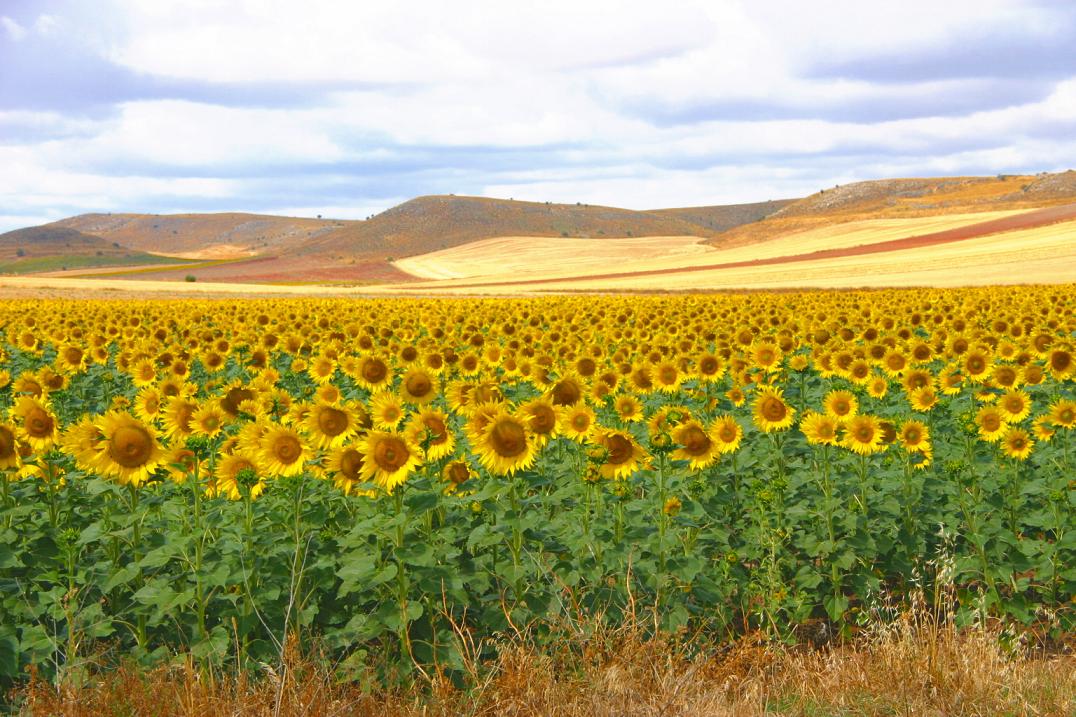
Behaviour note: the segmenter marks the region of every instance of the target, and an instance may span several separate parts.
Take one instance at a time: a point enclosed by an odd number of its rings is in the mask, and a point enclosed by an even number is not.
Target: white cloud
[[[0,16],[0,24],[11,39],[17,42],[23,40],[28,33],[26,29],[13,19],[7,16]]]
[[[900,3],[674,0],[665,3],[563,0],[385,3],[273,0],[107,0],[93,9],[68,1],[33,19],[1,17],[4,32],[23,47],[50,41],[89,49],[143,78],[160,80],[164,86],[195,87],[185,100],[135,96],[91,117],[0,106],[0,126],[19,129],[0,138],[0,228],[17,218],[75,211],[140,209],[153,212],[212,206],[360,218],[415,194],[437,191],[637,207],[762,200],[810,193],[824,186],[880,176],[1046,170],[1070,156],[1076,117],[1076,78],[1059,83],[1045,99],[987,111],[977,108],[895,120],[877,107],[944,107],[955,96],[996,96],[999,87],[988,77],[976,84],[957,78],[883,84],[811,73],[821,63],[853,63],[860,57],[957,45],[971,33],[1057,33],[1050,7],[1005,0],[904,0]],[[214,82],[216,94],[248,82],[276,90],[328,88],[320,101],[250,108],[238,100],[215,105],[195,90]],[[75,87],[92,79],[78,76],[55,80]],[[765,120],[752,122],[750,108],[758,105]],[[785,120],[777,109],[795,108]]]

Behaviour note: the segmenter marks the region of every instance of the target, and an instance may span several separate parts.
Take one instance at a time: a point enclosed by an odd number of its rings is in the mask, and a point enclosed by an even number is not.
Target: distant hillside
[[[0,273],[27,273],[89,267],[124,266],[163,263],[171,260],[130,249],[117,243],[111,242],[96,236],[54,225],[45,225],[12,231],[0,235]]]
[[[658,213],[582,204],[560,204],[439,195],[419,197],[387,210],[366,221],[347,225],[305,240],[295,253],[302,255],[319,254],[342,258],[405,257],[456,246],[481,239],[505,236],[569,236],[595,239],[638,236],[712,236],[714,232],[690,221]]]
[[[785,199],[762,202],[732,205],[695,207],[649,210],[649,213],[686,221],[713,232],[722,232],[746,224],[762,220],[798,200],[794,199]]]
[[[795,232],[804,231],[830,224],[870,219],[906,218],[992,211],[1029,209],[1076,202],[1076,170],[1062,173],[1030,175],[1000,175],[996,177],[964,177],[880,180],[859,182],[827,189],[787,204],[764,220],[732,228],[709,242],[724,247],[752,243]]]
[[[283,245],[294,246],[305,240],[349,223],[343,221],[235,213],[149,215],[145,214],[85,214],[55,222],[52,226],[75,229],[146,252],[192,258],[226,258],[272,252]]]

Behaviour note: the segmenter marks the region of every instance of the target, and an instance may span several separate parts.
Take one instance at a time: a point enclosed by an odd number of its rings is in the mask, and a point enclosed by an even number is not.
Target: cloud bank
[[[597,1],[414,3],[263,2],[4,0],[0,10],[0,231],[90,211],[246,211],[360,218],[419,194],[454,193],[649,208],[753,201],[808,194],[833,184],[880,177],[1056,171],[1076,164],[1076,5],[995,0],[902,3],[686,1],[659,4]]]

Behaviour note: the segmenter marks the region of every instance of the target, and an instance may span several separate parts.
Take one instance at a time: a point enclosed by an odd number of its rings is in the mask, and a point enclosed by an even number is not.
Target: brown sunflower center
[[[703,357],[700,363],[700,372],[704,375],[711,375],[716,374],[719,367],[718,361],[713,356]]]
[[[405,382],[406,389],[410,395],[418,397],[424,397],[432,390],[432,383],[429,377],[424,374],[416,373],[408,377]]]
[[[459,485],[467,481],[470,477],[470,471],[465,463],[458,461],[449,465],[447,472],[448,479],[454,484]]]
[[[302,448],[300,441],[294,436],[290,435],[282,435],[277,437],[273,444],[273,455],[282,463],[286,465],[294,463],[301,456]]]
[[[4,426],[0,426],[0,460],[10,459],[16,455],[16,448],[15,437],[12,431]]]
[[[152,454],[153,441],[148,431],[139,426],[120,426],[113,434],[109,442],[108,450],[110,458],[116,463],[126,468],[135,468],[145,465]]]
[[[364,457],[358,450],[352,449],[347,449],[342,455],[340,461],[340,473],[349,480],[358,480],[364,463]]]
[[[576,382],[569,380],[562,380],[555,385],[552,392],[552,400],[555,405],[564,406],[568,406],[573,405],[581,399],[581,390],[579,386]]]
[[[1000,428],[1001,424],[1001,420],[1000,417],[991,413],[983,416],[981,424],[986,431],[994,431]]]
[[[764,398],[760,406],[760,414],[767,420],[771,422],[780,422],[787,416],[788,410],[783,401],[777,397],[771,396]]]
[[[337,436],[344,432],[348,427],[349,422],[347,414],[343,411],[335,408],[325,407],[318,413],[317,422],[319,428],[326,436]]]
[[[362,368],[362,378],[369,383],[375,384],[380,382],[385,379],[388,371],[387,365],[378,358],[367,359]]]
[[[1050,358],[1050,365],[1054,371],[1061,372],[1068,370],[1071,366],[1073,361],[1072,356],[1066,351],[1058,350],[1051,353]]]
[[[688,426],[680,434],[680,442],[688,454],[695,456],[704,455],[710,448],[712,443],[708,435],[699,426]]]
[[[556,420],[556,415],[553,409],[546,405],[538,405],[533,408],[529,426],[532,431],[539,434],[548,434],[554,429]]]
[[[32,437],[38,438],[46,437],[52,433],[54,426],[54,422],[52,418],[46,411],[39,407],[35,406],[27,412],[25,419],[25,429]]]
[[[430,445],[437,445],[445,443],[449,437],[445,423],[438,416],[428,416],[423,419],[423,423],[430,436]]]
[[[607,463],[613,465],[620,465],[630,461],[633,454],[633,450],[631,442],[623,436],[615,434],[608,438],[606,445],[608,452]]]
[[[228,391],[225,397],[221,402],[221,406],[223,410],[233,416],[238,414],[239,410],[239,405],[245,401],[252,400],[254,396],[253,392],[248,389],[238,387],[234,387]]]
[[[494,450],[498,455],[509,458],[517,456],[525,452],[527,446],[525,429],[521,424],[511,418],[505,418],[496,422],[490,432],[490,442]]]
[[[407,446],[401,439],[390,436],[379,441],[376,445],[373,457],[377,465],[383,470],[390,473],[398,470],[406,464],[410,456]]]

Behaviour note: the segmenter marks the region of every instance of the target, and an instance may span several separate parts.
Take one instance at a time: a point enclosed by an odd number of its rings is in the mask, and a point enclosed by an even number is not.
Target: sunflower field
[[[613,623],[650,610],[657,629],[695,631],[723,638],[754,631],[795,642],[811,629],[846,635],[880,605],[900,610],[914,591],[964,621],[995,620],[1053,637],[1071,634],[1076,596],[1076,389],[1076,292],[1072,286],[975,289],[684,296],[426,300],[3,301],[0,307],[0,678],[15,680],[29,667],[56,675],[92,659],[162,662],[181,654],[211,663],[255,666],[273,659],[291,635],[316,640],[345,667],[377,660],[403,669],[461,670],[491,636],[588,615]]]

